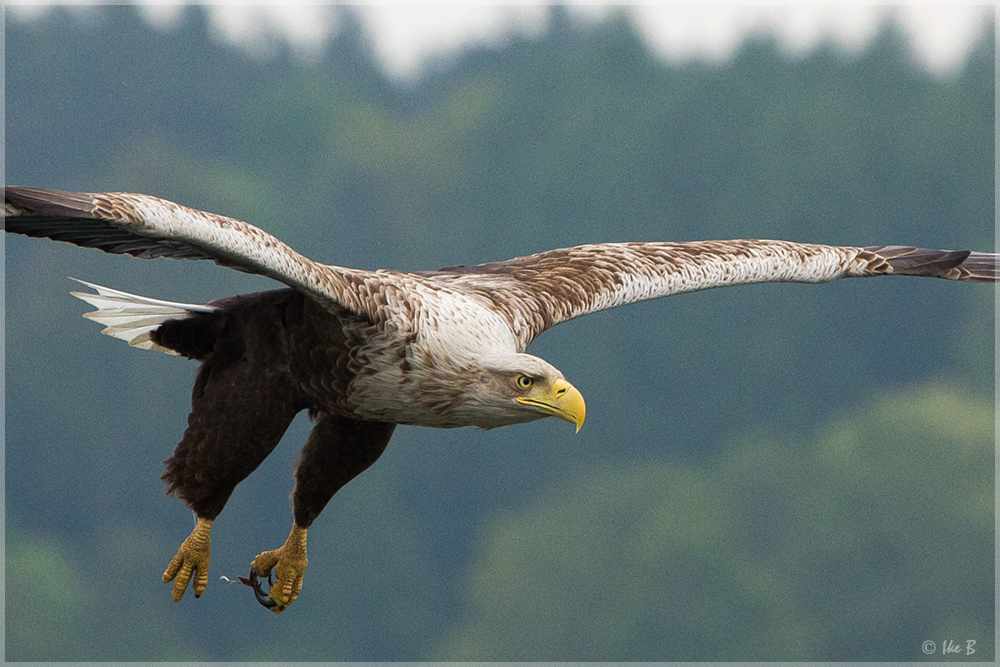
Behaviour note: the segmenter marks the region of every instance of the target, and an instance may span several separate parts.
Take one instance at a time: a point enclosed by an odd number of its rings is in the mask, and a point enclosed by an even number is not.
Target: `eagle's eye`
[[[518,389],[525,390],[529,389],[533,386],[534,382],[533,378],[525,374],[519,374],[515,379],[515,383]]]

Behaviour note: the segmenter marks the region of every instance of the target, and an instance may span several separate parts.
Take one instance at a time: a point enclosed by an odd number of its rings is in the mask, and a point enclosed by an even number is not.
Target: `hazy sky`
[[[732,54],[747,33],[771,30],[791,52],[803,52],[822,39],[831,37],[853,49],[861,48],[893,14],[912,39],[921,60],[932,71],[945,73],[960,63],[995,8],[991,5],[940,5],[914,4],[892,7],[863,4],[832,6],[791,4],[764,6],[741,4],[702,6],[657,3],[625,6],[571,4],[570,13],[581,21],[593,21],[616,9],[627,12],[654,52],[665,58],[705,57],[719,60]],[[431,59],[444,59],[469,43],[497,44],[512,34],[532,34],[543,30],[547,14],[545,5],[529,4],[499,6],[474,4],[425,6],[382,2],[358,8],[388,71],[399,79],[419,75],[421,65]],[[255,50],[266,51],[275,31],[285,34],[303,55],[308,55],[331,31],[336,30],[336,13],[324,4],[298,5],[248,6],[239,2],[212,5],[213,18],[222,35]],[[169,23],[179,15],[179,5],[146,5],[147,14],[155,23]],[[38,4],[15,1],[6,4],[21,15],[44,11]]]

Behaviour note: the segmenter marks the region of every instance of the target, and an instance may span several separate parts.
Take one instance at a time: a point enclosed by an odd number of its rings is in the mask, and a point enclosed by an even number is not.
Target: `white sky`
[[[994,5],[945,5],[911,4],[895,7],[863,4],[837,6],[789,4],[764,6],[737,4],[706,6],[656,3],[616,7],[591,3],[569,5],[570,14],[581,21],[593,21],[618,8],[627,12],[654,53],[669,59],[707,58],[717,60],[730,56],[747,34],[771,30],[791,53],[803,53],[822,39],[831,37],[851,49],[861,49],[887,19],[894,15],[912,40],[920,60],[934,73],[947,73],[959,65],[994,10]],[[547,11],[544,5],[526,4],[499,6],[474,4],[426,6],[394,3],[378,3],[357,7],[389,74],[402,79],[418,77],[423,63],[443,59],[469,44],[498,44],[512,34],[536,34],[544,29]],[[301,54],[308,57],[336,27],[336,13],[326,4],[288,4],[252,7],[241,3],[212,4],[212,17],[221,34],[253,51],[266,52],[272,44],[275,31],[283,33]],[[180,7],[175,4],[145,5],[147,15],[153,23],[168,24],[179,16]],[[28,16],[45,11],[43,5],[15,0],[6,3],[15,14]]]

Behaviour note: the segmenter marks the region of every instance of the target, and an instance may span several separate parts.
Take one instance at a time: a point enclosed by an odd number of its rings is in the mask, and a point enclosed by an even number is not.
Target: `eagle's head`
[[[585,402],[580,392],[566,380],[561,372],[549,363],[535,356],[520,353],[483,363],[478,374],[478,387],[472,388],[470,392],[473,403],[483,410],[486,419],[477,424],[480,428],[486,429],[498,426],[532,421],[550,416],[559,418],[574,424],[578,432],[584,423],[586,409]]]
[[[552,416],[574,424],[578,432],[585,419],[585,402],[580,392],[567,381],[559,370],[541,358],[518,351],[510,327],[494,312],[472,309],[482,315],[480,323],[471,318],[448,318],[444,314],[425,324],[419,335],[407,340],[401,354],[397,332],[385,332],[385,340],[371,335],[364,349],[352,357],[365,360],[365,371],[356,374],[350,383],[348,399],[356,416],[367,420],[442,428],[473,426],[483,430],[533,421]],[[427,299],[440,298],[438,294],[429,294]]]

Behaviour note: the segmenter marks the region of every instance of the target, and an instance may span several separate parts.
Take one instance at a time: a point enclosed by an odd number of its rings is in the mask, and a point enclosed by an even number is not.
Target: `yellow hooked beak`
[[[549,387],[538,387],[530,395],[516,397],[517,401],[547,415],[556,417],[575,424],[577,433],[584,423],[586,408],[583,396],[576,388],[564,379],[558,379]]]

